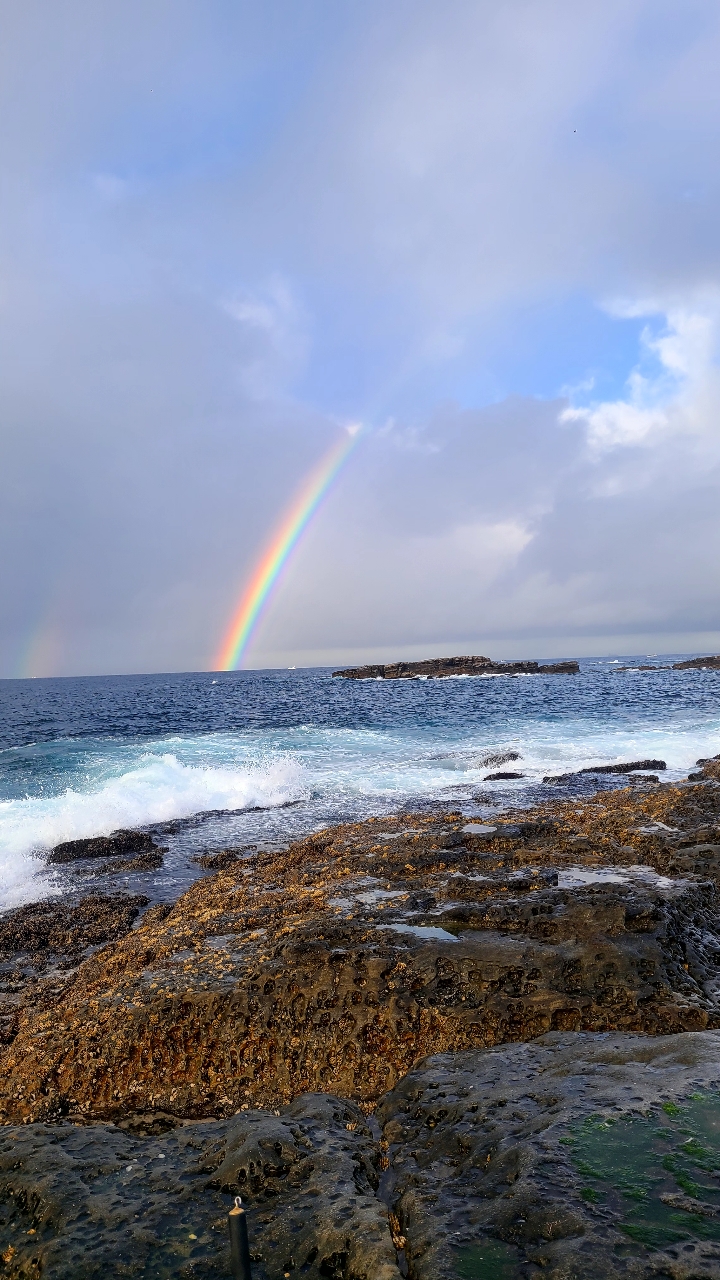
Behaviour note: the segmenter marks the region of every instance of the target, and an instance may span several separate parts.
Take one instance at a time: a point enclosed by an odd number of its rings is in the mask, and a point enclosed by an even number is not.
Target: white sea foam
[[[599,723],[584,717],[463,723],[457,726],[370,728],[300,726],[167,736],[152,741],[116,737],[90,740],[68,739],[21,749],[28,762],[28,796],[0,801],[0,908],[50,892],[51,881],[36,878],[44,865],[34,856],[65,840],[109,833],[120,827],[138,827],[215,810],[246,810],[254,806],[267,808],[266,815],[239,815],[216,839],[238,844],[263,839],[281,840],[333,822],[389,812],[429,797],[460,802],[505,789],[509,801],[548,775],[571,772],[596,763],[661,757],[669,764],[662,780],[684,777],[699,756],[713,756],[720,748],[720,722],[716,715],[697,721],[693,714],[664,721],[658,711],[658,724]],[[483,784],[489,767],[480,761],[513,750],[522,754],[523,781]],[[11,783],[16,776],[18,756],[14,749],[2,755],[14,766],[6,772]],[[300,808],[273,815],[272,808],[297,800],[307,801]]]
[[[109,834],[119,828],[135,828],[214,810],[241,810],[256,807],[274,807],[304,798],[308,792],[303,766],[285,755],[254,766],[237,768],[187,766],[173,754],[147,754],[133,768],[105,780],[101,786],[85,791],[68,788],[62,794],[0,801],[0,905],[9,906],[52,891],[52,883],[38,868],[37,858],[32,857],[66,840]]]

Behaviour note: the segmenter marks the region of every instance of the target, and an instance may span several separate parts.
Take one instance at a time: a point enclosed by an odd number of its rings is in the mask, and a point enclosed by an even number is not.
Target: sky
[[[720,8],[711,0],[442,0],[123,0],[68,0],[62,5],[0,0],[0,677],[212,669],[248,580],[304,479],[349,428],[363,432],[280,575],[244,655],[249,667],[337,664],[471,652],[498,658],[720,651]]]

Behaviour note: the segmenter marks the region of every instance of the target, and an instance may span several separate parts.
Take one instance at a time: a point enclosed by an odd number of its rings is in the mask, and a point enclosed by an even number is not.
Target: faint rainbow
[[[214,669],[231,670],[239,667],[265,604],[289,557],[329,489],[360,438],[362,428],[356,426],[345,429],[342,439],[336,442],[307,476],[280,521],[259,560],[245,589],[220,647]]]

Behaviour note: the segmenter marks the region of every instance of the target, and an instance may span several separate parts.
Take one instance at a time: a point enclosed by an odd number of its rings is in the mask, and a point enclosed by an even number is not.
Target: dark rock
[[[716,1280],[720,1272],[720,1231],[712,1224],[720,1207],[720,1095],[720,1034],[703,1032],[655,1039],[637,1036],[554,1033],[529,1044],[427,1058],[381,1101],[378,1111],[391,1165],[385,1182],[413,1280],[455,1280],[459,1276],[576,1278],[580,1280],[647,1280],[661,1276],[681,1280]]]
[[[664,770],[668,767],[665,761],[653,759],[605,765],[590,766],[574,772],[557,775],[550,775],[543,777],[543,783],[565,783],[583,776],[595,774],[604,775],[623,775],[632,773],[638,770]]]
[[[88,895],[75,904],[59,898],[20,907],[0,917],[0,954],[5,955],[20,953],[29,955],[52,954],[60,957],[77,956],[88,947],[122,937],[129,931],[142,908],[149,901],[145,896],[107,895]]]
[[[657,774],[630,774],[628,777],[628,782],[632,785],[659,784],[660,780]]]
[[[46,858],[49,863],[60,864],[82,859],[153,853],[158,848],[150,834],[129,830],[119,830],[106,837],[97,837],[67,841],[56,846]]]
[[[645,759],[645,760],[587,767],[577,771],[578,775],[591,773],[606,774],[628,774],[638,770],[665,770],[667,766],[665,761],[654,759]]]
[[[84,876],[93,875],[106,875],[123,873],[152,871],[160,869],[164,863],[164,849],[157,849],[152,852],[140,854],[134,857],[115,859],[107,863],[96,865],[89,869],[85,866],[75,868],[75,874]]]
[[[489,754],[482,758],[478,762],[478,768],[503,765],[503,764],[513,762],[522,758],[521,753],[514,750],[510,750],[505,752]]]
[[[196,856],[190,860],[207,870],[222,870],[240,861],[241,855],[256,850],[256,845],[248,845],[238,849],[231,848],[208,854]]]
[[[0,1129],[0,1228],[4,1265],[1,1275],[17,1280],[44,1275],[56,1280],[90,1280],[95,1277],[153,1276],[163,1280],[209,1280],[230,1275],[227,1216],[234,1194],[241,1194],[247,1214],[254,1280],[273,1280],[298,1268],[308,1280],[342,1280],[349,1276],[380,1280],[401,1280],[385,1207],[376,1194],[381,1152],[357,1106],[325,1095],[306,1095],[277,1114],[248,1110],[227,1120],[185,1125],[162,1113],[141,1114],[122,1126],[62,1124]]]
[[[499,772],[491,773],[485,776],[484,781],[508,780],[517,779],[522,779],[525,775],[519,772],[505,771],[506,772],[501,771]]]
[[[439,678],[457,675],[488,675],[497,674],[514,675],[537,674],[578,674],[580,665],[575,661],[541,665],[536,661],[524,661],[499,663],[483,656],[460,656],[456,657],[434,659],[417,662],[401,662],[393,664],[378,664],[335,671],[333,676],[351,679],[405,679],[422,677]]]
[[[717,1031],[654,1037],[618,1033],[578,1034],[563,1030],[528,1043],[431,1056],[421,1061],[379,1101],[375,1120],[368,1122],[359,1106],[332,1095],[309,1093],[274,1111],[247,1109],[227,1118],[184,1122],[164,1111],[136,1111],[116,1124],[90,1123],[70,1110],[63,1120],[0,1128],[0,1227],[2,1274],[9,1280],[87,1280],[150,1276],[163,1280],[213,1280],[230,1274],[226,1211],[240,1193],[247,1217],[254,1280],[275,1280],[294,1272],[311,1280],[456,1280],[459,1276],[513,1280],[544,1276],[557,1280],[718,1280],[720,1187],[720,1035]]]
[[[720,670],[720,655],[703,657],[687,660],[673,664],[673,670],[706,669]]]

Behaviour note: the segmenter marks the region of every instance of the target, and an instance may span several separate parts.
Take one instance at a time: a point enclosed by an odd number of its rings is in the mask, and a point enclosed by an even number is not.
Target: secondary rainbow
[[[217,655],[215,670],[229,670],[239,668],[255,627],[284,566],[323,499],[360,438],[360,427],[347,428],[305,479],[279,523],[261,556],[243,593]]]

